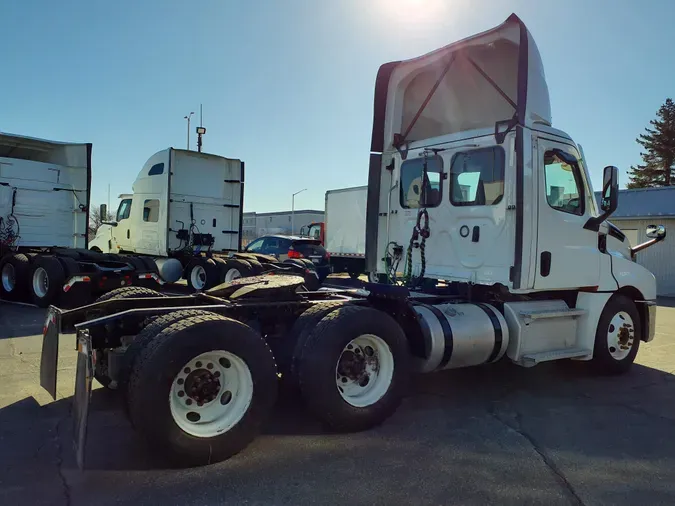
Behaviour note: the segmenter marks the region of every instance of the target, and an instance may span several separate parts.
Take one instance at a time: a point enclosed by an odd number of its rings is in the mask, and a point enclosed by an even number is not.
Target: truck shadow
[[[46,314],[46,310],[32,306],[9,303],[4,301],[0,301],[0,340],[5,339],[23,337],[42,334]]]
[[[528,371],[505,362],[493,366],[464,369],[416,377],[401,407],[393,417],[380,427],[360,434],[332,434],[316,422],[296,398],[282,397],[257,441],[240,455],[221,465],[248,467],[249,457],[273,466],[272,457],[264,457],[266,445],[284,450],[276,456],[297,453],[297,448],[309,444],[314,454],[322,447],[332,455],[340,454],[342,445],[357,458],[361,450],[353,448],[354,440],[365,442],[363,450],[400,444],[402,453],[409,444],[421,444],[430,437],[442,445],[444,438],[456,439],[457,431],[468,431],[470,439],[484,432],[480,424],[496,426],[503,432],[528,433],[544,447],[554,447],[556,452],[581,452],[588,457],[607,459],[631,457],[646,462],[674,457],[675,442],[666,437],[675,421],[675,377],[662,371],[635,365],[630,374],[617,377],[602,377],[589,373],[584,365],[576,363],[545,364]],[[99,388],[92,393],[88,437],[87,470],[154,470],[166,467],[150,454],[126,418],[115,393]],[[0,427],[4,431],[11,427],[12,439],[0,438],[0,466],[9,465],[5,458],[16,453],[2,446],[18,441],[31,441],[30,445],[55,444],[53,431],[56,426],[65,469],[76,468],[72,449],[72,423],[69,416],[71,397],[40,407],[33,398],[26,398],[0,410]],[[626,447],[626,433],[654,425],[646,434],[659,444],[639,442],[639,437]],[[600,439],[593,439],[593,430],[602,427]],[[31,461],[18,460],[11,465],[29,465]],[[476,433],[471,425],[479,420]],[[40,444],[40,436],[49,440]]]

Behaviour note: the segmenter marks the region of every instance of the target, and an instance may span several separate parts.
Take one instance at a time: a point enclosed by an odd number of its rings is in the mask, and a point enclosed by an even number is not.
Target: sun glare
[[[432,22],[440,16],[446,13],[449,0],[378,0],[376,12],[383,17],[397,22],[402,25]]]

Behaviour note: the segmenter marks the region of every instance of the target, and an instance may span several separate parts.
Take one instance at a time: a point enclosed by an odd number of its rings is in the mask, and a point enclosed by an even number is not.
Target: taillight
[[[288,258],[294,258],[296,259],[303,258],[303,255],[299,252],[293,249],[289,249],[288,254]]]

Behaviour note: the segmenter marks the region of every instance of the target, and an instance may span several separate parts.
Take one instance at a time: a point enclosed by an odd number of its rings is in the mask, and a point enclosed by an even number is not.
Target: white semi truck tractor
[[[180,465],[199,465],[225,459],[243,449],[255,436],[271,412],[280,384],[299,394],[311,413],[335,431],[354,431],[372,428],[394,414],[411,375],[507,360],[524,367],[564,358],[584,361],[599,373],[626,373],[641,347],[655,336],[656,284],[654,276],[632,259],[636,251],[665,238],[665,228],[656,224],[647,231],[652,240],[631,249],[623,234],[605,221],[618,206],[618,169],[610,166],[604,169],[601,206],[596,205],[585,160],[571,137],[552,126],[548,90],[537,46],[522,21],[513,14],[501,25],[415,59],[384,64],[377,73],[368,187],[366,238],[367,271],[385,275],[389,283],[369,283],[364,289],[306,292],[299,277],[282,275],[243,278],[194,296],[127,298],[123,291],[107,301],[67,311],[51,308],[46,319],[40,383],[55,397],[58,344],[61,333],[74,330],[79,353],[74,412],[79,465],[83,465],[92,374],[102,359],[108,365],[105,371],[123,393],[132,423],[149,445]]]

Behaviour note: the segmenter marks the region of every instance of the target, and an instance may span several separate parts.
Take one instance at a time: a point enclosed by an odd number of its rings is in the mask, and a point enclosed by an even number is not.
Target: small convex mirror
[[[661,239],[665,238],[666,234],[666,229],[664,225],[649,225],[646,229],[646,236],[651,239]]]

